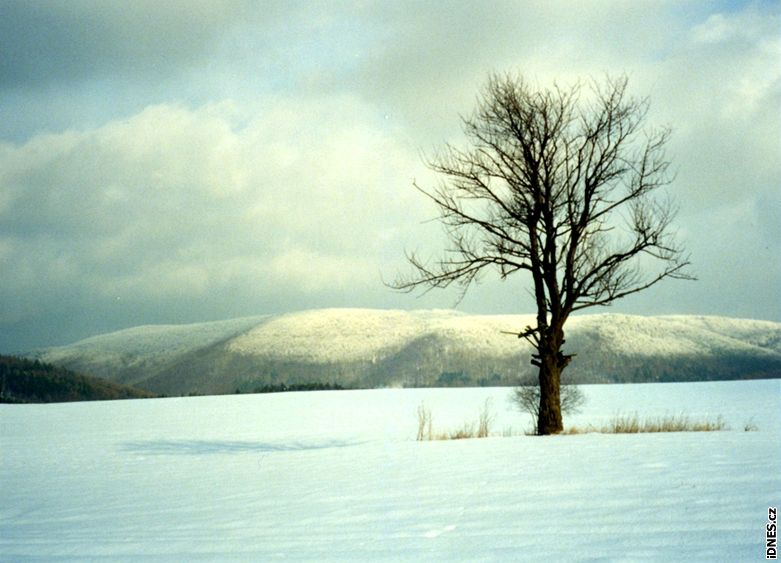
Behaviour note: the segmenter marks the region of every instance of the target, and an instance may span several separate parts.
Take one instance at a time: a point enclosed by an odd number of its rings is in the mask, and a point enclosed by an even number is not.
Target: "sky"
[[[407,271],[405,250],[436,257],[447,243],[433,207],[411,184],[436,184],[423,159],[446,144],[463,142],[460,116],[470,114],[490,72],[513,72],[541,86],[625,73],[632,94],[651,99],[648,125],[672,127],[667,153],[677,177],[668,189],[679,210],[673,227],[690,255],[696,282],[671,280],[614,304],[607,311],[635,314],[700,314],[781,320],[781,1],[569,1],[320,2],[215,0],[55,1],[0,0],[0,353],[21,352],[137,325],[196,322],[324,307],[451,308],[486,314],[533,313],[528,279],[521,276],[502,282],[488,275],[461,300],[450,290],[411,295],[392,291],[384,283]]]

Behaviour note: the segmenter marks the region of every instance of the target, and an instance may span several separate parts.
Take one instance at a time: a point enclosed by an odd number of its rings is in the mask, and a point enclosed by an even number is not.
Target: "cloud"
[[[657,117],[672,123],[677,139],[674,149],[687,160],[687,167],[701,174],[713,174],[699,183],[707,187],[721,186],[728,189],[746,181],[765,184],[778,184],[778,156],[781,143],[778,133],[781,122],[781,68],[777,63],[781,57],[780,14],[749,10],[733,14],[713,14],[690,30],[686,41],[670,54],[667,60],[658,66],[653,94]],[[711,191],[711,201],[727,202],[731,194],[714,198]],[[732,195],[746,193],[741,190],[733,190]],[[704,194],[696,192],[698,200]]]
[[[98,299],[165,299],[174,296],[195,300],[238,287],[243,298],[250,294],[311,293],[333,288],[377,286],[384,262],[405,236],[401,224],[414,231],[417,212],[408,178],[419,165],[416,153],[399,144],[370,109],[350,97],[318,100],[269,100],[250,110],[227,103],[194,109],[165,105],[150,107],[129,119],[106,124],[98,129],[37,137],[20,146],[4,145],[0,153],[0,190],[4,195],[0,216],[3,300],[8,304],[19,290],[42,294],[59,287],[58,293],[86,292]]]
[[[670,147],[670,155],[678,171],[673,190],[681,209],[678,222],[685,234],[700,281],[682,297],[696,308],[732,312],[738,315],[777,318],[781,315],[781,294],[772,288],[781,282],[778,248],[779,234],[778,219],[771,210],[781,208],[781,136],[781,66],[781,37],[778,33],[781,17],[778,10],[753,6],[741,11],[710,14],[692,27],[682,41],[659,66],[652,92],[655,118],[672,124],[674,132]]]
[[[611,1],[593,3],[575,3],[563,1],[535,1],[531,2],[498,2],[479,4],[464,2],[426,3],[401,2],[385,3],[357,16],[365,28],[376,29],[379,40],[372,42],[359,58],[359,64],[338,78],[360,91],[370,100],[416,128],[416,138],[437,143],[459,131],[457,116],[471,112],[478,91],[490,72],[517,72],[540,84],[550,84],[555,80],[565,84],[590,75],[599,76],[606,72],[629,72],[650,60],[655,60],[669,49],[677,33],[685,31],[687,20],[696,16],[697,7],[684,17],[675,8],[675,3],[663,2],[650,3]]]
[[[222,0],[195,3],[179,0],[161,3],[150,0],[138,0],[131,3],[109,3],[90,0],[73,0],[66,3],[48,0],[33,3],[11,0],[0,5],[0,50],[3,54],[3,63],[0,67],[0,83],[6,88],[76,81],[130,73],[161,77],[182,67],[197,63],[224,34],[250,14],[244,1]]]
[[[7,117],[0,125],[0,333],[9,341],[59,341],[132,324],[197,320],[321,306],[452,306],[455,294],[433,292],[420,301],[388,292],[381,283],[403,268],[404,248],[435,257],[444,245],[434,209],[410,187],[413,177],[426,186],[436,181],[421,163],[420,155],[461,139],[458,114],[469,114],[489,71],[517,71],[540,85],[611,73],[628,73],[631,91],[652,101],[649,124],[673,126],[669,155],[678,174],[671,190],[680,207],[678,226],[702,281],[695,284],[672,284],[635,297],[615,308],[632,312],[702,312],[780,318],[777,257],[781,138],[781,41],[778,3],[603,2],[580,5],[569,2],[422,3],[416,2],[309,3],[230,0],[200,3],[139,1],[127,4],[74,0],[70,2],[5,2],[0,4],[0,111]],[[487,280],[461,306],[475,312],[529,311],[524,279],[501,285]]]
[[[262,8],[250,0],[168,1],[140,0],[128,3],[87,0],[26,2],[22,0],[9,0],[0,4],[0,112],[14,117],[1,124],[0,136],[21,142],[42,131],[59,132],[65,129],[95,128],[118,117],[130,117],[150,105],[165,103],[185,103],[196,106],[233,96],[239,92],[266,93],[279,78],[286,85],[286,68],[294,66],[290,56],[275,55],[273,42],[282,40],[281,29],[296,28],[305,8],[302,3],[271,0],[264,2]]]

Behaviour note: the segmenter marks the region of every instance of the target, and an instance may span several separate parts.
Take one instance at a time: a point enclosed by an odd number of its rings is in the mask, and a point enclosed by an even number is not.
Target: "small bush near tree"
[[[540,397],[540,388],[538,383],[532,375],[521,382],[519,386],[515,388],[512,398],[513,401],[522,412],[529,413],[532,417],[533,421],[534,435],[539,433],[537,425],[539,419]],[[585,396],[578,386],[569,384],[562,384],[560,390],[561,412],[564,414],[574,414],[580,411],[586,400]]]

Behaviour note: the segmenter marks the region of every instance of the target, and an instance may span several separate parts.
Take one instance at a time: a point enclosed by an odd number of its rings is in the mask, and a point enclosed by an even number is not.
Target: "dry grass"
[[[479,415],[477,435],[476,438],[484,438],[490,436],[490,429],[496,417],[491,413],[490,406],[490,399],[486,399]]]
[[[564,434],[602,433],[613,434],[674,432],[703,432],[728,430],[728,426],[720,416],[714,420],[693,420],[684,414],[653,417],[641,420],[635,412],[631,415],[618,414],[606,424],[599,427],[591,425],[584,427],[572,427],[565,430]]]
[[[473,423],[465,423],[461,428],[448,432],[436,434],[434,439],[439,440],[452,440],[469,439],[478,437]]]
[[[445,432],[435,432],[433,429],[433,418],[430,409],[423,404],[418,407],[417,412],[418,424],[417,441],[449,440],[453,440],[477,438],[485,438],[491,436],[491,427],[496,417],[491,413],[490,404],[490,399],[487,399],[482,408],[477,422],[465,423],[460,428]]]
[[[421,403],[417,410],[418,424],[417,441],[429,441],[433,439],[432,413],[425,405]]]
[[[684,414],[659,416],[640,419],[638,413],[632,414],[617,414],[607,423],[600,426],[589,425],[582,427],[575,426],[566,429],[561,434],[570,435],[592,433],[619,434],[678,432],[701,432],[722,431],[730,429],[721,416],[711,420],[695,420]],[[417,410],[418,428],[416,441],[458,440],[462,439],[483,438],[491,436],[491,428],[495,419],[490,407],[490,400],[486,400],[476,422],[468,422],[455,429],[443,432],[434,430],[432,412],[422,403]],[[520,435],[510,428],[504,428],[500,435],[506,437]],[[750,420],[743,429],[750,432],[758,429]]]

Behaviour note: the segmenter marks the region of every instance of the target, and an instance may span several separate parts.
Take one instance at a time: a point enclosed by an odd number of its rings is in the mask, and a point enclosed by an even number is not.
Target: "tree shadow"
[[[126,442],[121,446],[123,451],[144,455],[200,455],[223,454],[262,453],[314,450],[333,448],[341,448],[359,445],[365,442],[353,442],[333,440],[313,442],[268,443],[248,441],[211,440],[147,440]]]

